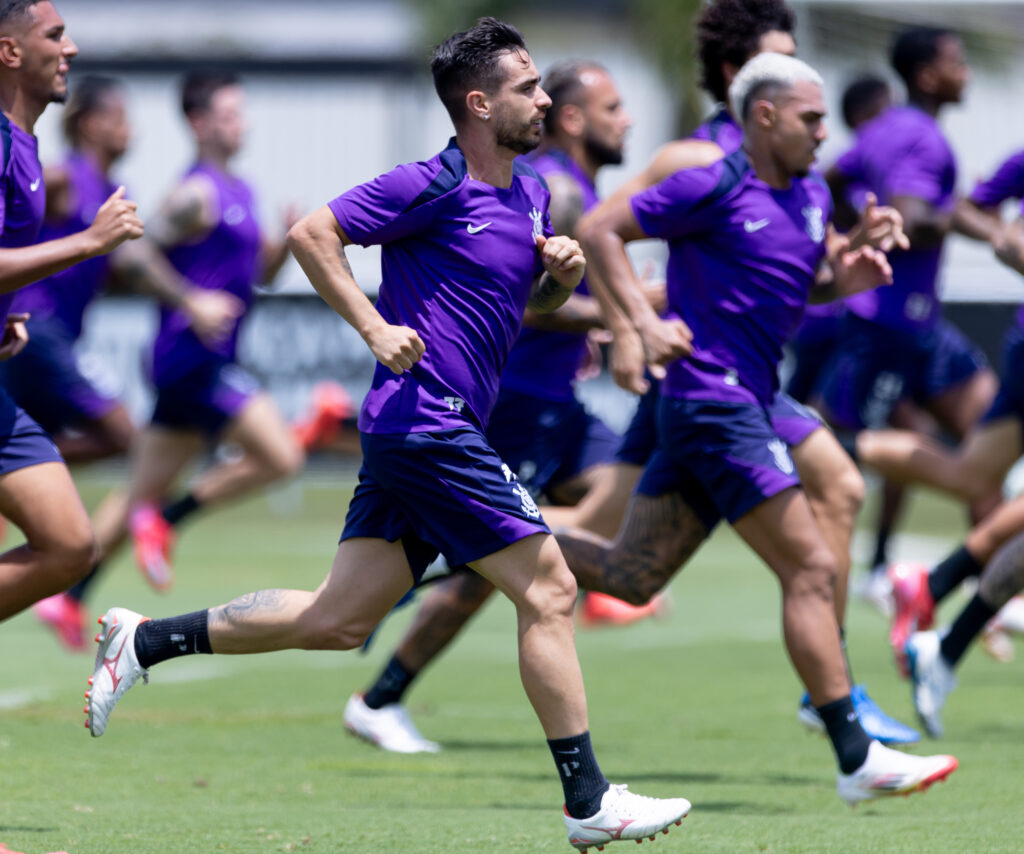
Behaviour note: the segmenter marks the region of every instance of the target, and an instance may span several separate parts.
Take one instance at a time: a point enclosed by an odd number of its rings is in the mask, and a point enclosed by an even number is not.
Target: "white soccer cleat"
[[[913,792],[924,791],[934,783],[943,780],[957,768],[958,762],[954,756],[938,755],[920,757],[887,748],[877,741],[872,740],[866,760],[860,768],[848,775],[840,772],[837,776],[837,788],[840,798],[852,807],[860,802],[886,796],[907,795]]]
[[[912,682],[912,699],[918,716],[929,735],[939,738],[944,732],[941,713],[947,697],[956,687],[957,680],[952,670],[941,654],[940,639],[936,631],[914,633],[905,645]]]
[[[347,702],[343,717],[344,726],[355,735],[380,747],[386,751],[405,754],[424,753],[438,753],[441,749],[440,745],[423,737],[416,727],[405,707],[397,703],[386,705],[379,709],[373,709],[367,706],[362,694],[354,694]]]
[[[668,799],[659,799],[637,795],[628,791],[628,786],[612,784],[603,796],[599,813],[584,819],[577,819],[564,812],[570,845],[585,853],[590,846],[596,846],[600,852],[608,842],[623,840],[635,840],[639,843],[644,837],[654,840],[658,832],[667,833],[672,824],[679,825],[691,808],[690,802],[684,798]]]
[[[140,677],[148,684],[148,671],[141,667],[136,656],[134,644],[136,631],[139,624],[147,619],[140,614],[127,609],[114,607],[108,610],[98,621],[102,627],[95,640],[99,643],[93,675],[89,678],[90,690],[85,693],[87,704],[84,710],[87,716],[86,726],[94,738],[103,735],[111,713],[118,702]]]

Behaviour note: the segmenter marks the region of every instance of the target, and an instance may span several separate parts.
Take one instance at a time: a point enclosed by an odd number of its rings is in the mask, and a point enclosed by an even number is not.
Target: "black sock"
[[[417,675],[417,671],[410,671],[398,660],[397,656],[393,656],[379,676],[377,680],[364,695],[364,701],[370,709],[379,709],[386,705],[400,702],[404,694]]]
[[[888,562],[888,546],[891,535],[891,529],[887,526],[880,526],[877,532],[874,556],[871,563],[872,572],[879,572],[883,573],[886,571]]]
[[[161,514],[166,521],[174,527],[190,515],[197,511],[201,505],[191,492],[174,502],[165,506],[161,512]]]
[[[202,610],[179,616],[142,622],[137,629],[134,644],[137,657],[141,666],[147,669],[155,664],[173,658],[197,653],[212,654],[208,631],[208,610]]]
[[[998,610],[991,607],[977,593],[960,613],[941,642],[940,651],[943,657],[951,667],[955,667],[972,642]]]
[[[844,774],[850,774],[862,765],[866,759],[871,740],[864,731],[858,719],[852,703],[851,696],[847,696],[817,708],[837,757],[840,770]]]
[[[79,603],[83,601],[89,588],[95,580],[101,570],[102,562],[97,562],[86,576],[67,590],[67,595]]]
[[[984,566],[967,550],[965,546],[961,546],[931,570],[928,577],[928,587],[934,602],[938,603],[961,584],[966,578],[979,575]]]
[[[571,817],[579,819],[593,816],[600,810],[602,797],[610,786],[599,767],[591,745],[590,734],[587,730],[582,735],[548,741],[563,786],[566,809]]]

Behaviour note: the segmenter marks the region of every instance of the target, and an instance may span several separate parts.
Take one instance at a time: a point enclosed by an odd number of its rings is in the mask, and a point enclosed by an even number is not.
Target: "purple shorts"
[[[176,430],[198,430],[212,437],[218,436],[229,422],[239,415],[253,396],[261,390],[259,384],[250,374],[233,362],[214,362],[201,365],[179,379],[158,389],[151,423]]]
[[[803,442],[811,433],[824,426],[823,421],[814,411],[783,392],[777,392],[769,408],[768,413],[773,430],[789,447],[795,447]]]
[[[53,462],[63,463],[63,458],[50,437],[26,412],[19,407],[4,389],[0,387],[0,475],[38,464]]]
[[[999,390],[989,410],[982,419],[982,424],[1008,417],[1014,417],[1024,425],[1024,331],[1019,324],[1015,323],[1006,334],[1004,341],[1004,362]]]
[[[30,321],[28,325],[29,341],[22,353],[0,365],[0,381],[17,403],[47,432],[54,434],[98,420],[119,406],[118,398],[97,373],[88,369],[77,356],[74,349],[74,342],[59,321]]]
[[[552,401],[517,392],[500,390],[485,433],[488,442],[496,453],[518,476],[520,481],[535,498],[595,466],[613,462],[620,439],[604,422],[587,412],[583,405],[575,399],[564,401]]]
[[[658,410],[658,421],[661,444],[647,465],[636,490],[640,494],[654,496],[678,492],[710,531],[721,518],[734,522],[763,502],[787,488],[799,486],[800,480],[786,444],[776,432],[766,410],[753,404],[661,397]]]
[[[341,540],[362,537],[402,541],[414,578],[418,582],[429,563],[441,552],[452,567],[466,564],[494,553],[530,535],[550,532],[533,498],[511,469],[501,460],[478,429],[470,425],[452,430],[398,434],[360,434],[364,457],[357,487],[350,503]]]
[[[900,333],[850,314],[845,317],[838,349],[828,369],[822,388],[822,395],[830,418],[837,428],[851,430],[882,427],[887,424],[897,403],[905,399],[924,404],[969,378],[987,366],[987,361],[979,349],[948,321],[940,319],[934,328],[920,333]]]

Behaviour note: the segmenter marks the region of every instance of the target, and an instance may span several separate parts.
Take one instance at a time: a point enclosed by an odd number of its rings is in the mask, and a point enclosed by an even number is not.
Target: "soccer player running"
[[[67,72],[78,49],[65,32],[63,20],[52,3],[6,0],[0,4],[0,191],[0,315],[6,319],[0,347],[0,361],[17,355],[27,341],[25,313],[10,313],[15,290],[90,258],[109,252],[126,240],[140,237],[144,228],[135,213],[135,204],[123,198],[124,188],[117,188],[98,208],[89,227],[60,238],[38,243],[46,193],[33,128],[49,103],[63,101],[67,92]],[[87,572],[95,548],[88,518],[62,459],[50,437],[0,387],[0,513],[23,531],[27,543],[0,555],[0,621],[15,614],[34,603],[75,583]]]
[[[766,50],[791,55],[795,49],[793,12],[779,0],[718,0],[705,6],[696,25],[704,88],[722,104],[713,117],[697,129],[693,139],[675,140],[663,146],[647,169],[618,190],[606,204],[628,212],[631,197],[682,169],[709,165],[738,150],[744,133],[726,103],[728,87],[744,63]],[[838,567],[834,599],[836,617],[845,646],[845,622],[852,533],[864,494],[864,482],[854,463],[817,416],[786,395],[775,393],[768,409],[773,428],[787,445],[815,519]],[[577,546],[579,539],[557,533],[570,567],[582,588],[604,592],[639,605],[647,602],[666,586],[680,566],[694,554],[710,532],[691,508],[679,507],[686,523],[670,532],[672,562],[648,550],[649,540],[661,541],[663,530],[645,527],[621,530],[614,553]],[[657,447],[657,384],[625,375],[616,368],[620,352],[628,354],[633,337],[627,325],[612,352],[612,369],[621,385],[644,395],[619,451],[619,463],[614,470],[622,493],[630,493]],[[862,724],[871,737],[888,744],[911,744],[921,739],[918,732],[884,713],[861,685],[853,685],[853,703]],[[866,235],[877,240],[901,239],[891,209],[868,204],[863,219]],[[798,720],[807,727],[824,732],[824,724],[806,693],[798,703]],[[614,330],[620,317],[615,306],[604,306]],[[591,502],[588,497],[577,513],[585,519]]]
[[[89,259],[17,291],[11,311],[30,314],[30,339],[19,356],[0,365],[0,383],[14,399],[51,436],[68,465],[128,452],[136,431],[124,406],[95,372],[83,366],[75,352],[87,306],[113,276],[187,312],[197,333],[215,339],[234,327],[234,298],[225,299],[221,294],[191,287],[169,264],[152,242],[144,238],[120,246],[112,254]],[[59,165],[45,169],[46,217],[39,239],[44,241],[57,239],[85,229],[103,203],[117,188],[109,173],[127,150],[131,134],[121,85],[111,77],[85,76],[75,86],[63,113],[64,133],[72,149]],[[84,649],[87,641],[81,597],[85,589],[85,582],[36,604],[36,613],[69,649]]]
[[[297,474],[304,462],[304,454],[272,398],[235,362],[240,325],[254,298],[254,284],[270,284],[287,258],[287,245],[262,233],[250,185],[230,171],[230,162],[241,148],[245,131],[243,90],[233,74],[193,73],[182,82],[182,108],[196,143],[196,161],[151,221],[150,233],[178,274],[194,287],[228,300],[234,306],[228,328],[215,336],[203,336],[183,307],[162,306],[150,369],[157,394],[152,418],[134,446],[129,490],[112,495],[95,517],[101,562],[109,558],[131,530],[138,565],[153,586],[164,590],[174,582],[170,556],[176,526],[199,510],[232,500],[270,482]],[[244,451],[239,459],[216,464],[205,472],[184,496],[170,501],[167,496],[183,470],[212,441],[234,442]]]
[[[723,516],[775,573],[782,587],[784,640],[791,659],[827,731],[838,760],[837,786],[840,797],[850,804],[880,796],[921,790],[952,772],[958,762],[950,756],[914,757],[887,748],[867,735],[854,710],[832,597],[838,565],[801,488],[798,473],[768,414],[777,386],[777,369],[782,346],[795,327],[808,300],[847,296],[886,282],[891,272],[883,254],[867,244],[851,251],[845,239],[828,248],[832,204],[827,185],[810,169],[825,132],[821,77],[806,64],[791,57],[770,53],[757,56],[739,71],[729,91],[733,114],[743,123],[743,148],[709,166],[682,170],[632,198],[627,206],[602,204],[580,227],[592,259],[592,288],[606,288],[630,322],[616,330],[633,362],[621,362],[625,381],[639,383],[646,361],[662,358],[667,325],[643,302],[625,243],[650,236],[669,241],[668,292],[670,310],[693,330],[693,356],[671,362],[661,389],[658,414],[661,445],[646,468],[622,527],[627,537],[646,537],[645,544],[670,574],[685,555],[695,513],[706,534]],[[616,544],[579,540],[575,548],[604,552],[590,556],[594,563],[606,560],[623,575],[631,571],[633,559]]]
[[[453,119],[457,135],[443,151],[428,161],[404,165],[348,192],[301,220],[289,233],[289,244],[323,299],[358,330],[379,362],[360,416],[364,462],[331,572],[316,591],[268,590],[251,593],[225,605],[169,619],[149,621],[126,609],[113,608],[105,615],[87,709],[87,725],[96,737],[104,732],[115,704],[150,667],[168,658],[198,652],[236,654],[291,648],[350,649],[359,646],[441,550],[452,565],[468,564],[512,599],[518,614],[521,679],[550,744],[566,797],[565,821],[571,844],[580,849],[618,839],[641,839],[680,821],[690,807],[688,801],[646,799],[605,781],[591,748],[583,683],[574,647],[572,617],[576,585],[530,494],[486,442],[482,431],[497,391],[499,371],[519,331],[525,308],[544,313],[560,306],[579,283],[586,264],[575,240],[551,236],[547,191],[534,170],[515,159],[538,145],[549,100],[517,29],[485,17],[469,30],[452,36],[436,48],[431,65],[438,93]],[[343,250],[352,243],[382,245],[383,282],[376,309],[356,285]],[[664,359],[687,352],[681,324],[668,324],[662,336]]]
[[[589,331],[604,327],[598,303],[587,293],[585,278],[563,306],[553,312],[539,315],[527,309],[523,330],[508,356],[485,434],[490,445],[535,499],[544,494],[554,506],[543,508],[545,520],[550,526],[577,525],[575,504],[596,492],[611,500],[599,500],[603,512],[583,526],[607,538],[615,534],[624,512],[630,490],[615,489],[612,467],[620,440],[604,423],[586,411],[574,394],[574,379],[587,354]],[[602,166],[621,163],[626,134],[631,122],[614,81],[606,70],[592,61],[567,61],[549,70],[540,84],[553,103],[546,114],[543,146],[527,161],[546,180],[551,196],[551,218],[554,232],[574,236],[579,217],[597,203],[595,180]],[[386,750],[405,753],[438,751],[441,746],[422,737],[401,701],[415,678],[444,650],[491,596],[495,586],[475,573],[463,571],[437,582],[426,596],[413,623],[373,684],[364,692],[353,695],[345,706],[344,723],[349,730]],[[613,613],[620,622],[651,614],[657,602],[640,609],[601,594],[589,594],[583,605],[584,615]],[[602,600],[596,612],[591,596]]]
[[[909,103],[889,109],[862,129],[853,148],[842,156],[827,176],[837,199],[850,182],[862,184],[902,213],[912,248],[892,253],[894,285],[850,299],[839,350],[821,394],[826,415],[839,430],[856,431],[885,426],[899,402],[908,398],[929,412],[951,435],[962,438],[991,406],[996,390],[996,379],[978,349],[942,316],[936,286],[944,239],[952,227],[957,165],[952,151],[936,120],[946,105],[960,102],[969,74],[959,36],[941,29],[919,28],[902,32],[893,44],[892,65],[906,84]],[[977,519],[992,509],[999,496],[979,495],[973,507]],[[870,458],[861,458],[862,436],[856,435],[856,458],[874,466]],[[899,481],[898,472],[880,469],[888,477]]]

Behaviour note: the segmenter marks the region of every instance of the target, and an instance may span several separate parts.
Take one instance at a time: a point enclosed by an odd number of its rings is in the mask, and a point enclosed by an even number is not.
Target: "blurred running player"
[[[127,452],[136,433],[129,415],[94,365],[86,365],[76,357],[75,348],[87,306],[113,275],[137,290],[145,291],[188,313],[194,331],[208,339],[215,339],[231,328],[236,311],[232,303],[216,293],[188,286],[152,243],[144,238],[121,246],[108,256],[96,256],[18,291],[12,311],[30,313],[30,339],[19,357],[0,366],[0,383],[23,409],[50,434],[69,465]],[[130,131],[122,88],[113,78],[86,76],[77,83],[63,113],[64,132],[71,149],[60,165],[44,170],[47,205],[40,240],[52,240],[81,231],[92,221],[100,205],[117,189],[108,173],[129,147]],[[55,630],[62,643],[72,649],[84,649],[87,641],[80,598],[85,586],[81,583],[65,594],[59,594],[37,603],[36,614]]]
[[[340,196],[293,227],[288,241],[318,293],[361,334],[379,362],[360,416],[364,462],[331,572],[317,591],[269,590],[252,593],[223,606],[161,621],[115,607],[105,615],[87,710],[91,734],[101,736],[117,701],[154,663],[195,652],[252,653],[288,648],[343,649],[357,648],[442,550],[451,565],[468,564],[512,599],[518,615],[521,679],[547,737],[565,793],[564,816],[570,843],[579,850],[619,839],[640,839],[679,822],[689,809],[688,801],[646,799],[607,782],[597,764],[590,742],[583,684],[573,639],[572,610],[577,588],[530,494],[486,442],[482,432],[497,393],[500,368],[518,334],[525,308],[544,313],[562,305],[582,279],[585,263],[576,241],[552,234],[544,181],[516,156],[537,148],[549,100],[517,29],[486,17],[469,31],[452,36],[435,50],[432,66],[436,88],[455,125],[456,135],[442,152],[427,161],[403,165]],[[351,243],[382,244],[383,285],[375,308],[353,279],[343,248]],[[687,351],[680,327],[668,325],[664,337],[667,359]]]
[[[831,198],[822,178],[809,170],[825,133],[821,77],[806,64],[787,56],[769,53],[754,57],[736,76],[729,91],[733,113],[743,121],[743,147],[706,167],[680,170],[661,183],[634,196],[627,205],[604,203],[580,227],[596,273],[591,286],[607,289],[630,325],[616,331],[633,339],[632,364],[622,364],[624,380],[634,386],[643,375],[645,361],[662,361],[671,327],[643,302],[624,244],[632,240],[661,236],[669,242],[668,293],[670,310],[693,331],[693,352],[689,358],[670,362],[658,406],[659,449],[647,465],[618,538],[612,543],[579,533],[559,539],[591,565],[629,576],[634,567],[650,564],[668,577],[723,516],[775,573],[782,587],[784,636],[788,652],[833,745],[839,766],[837,792],[847,803],[924,789],[956,768],[953,757],[910,757],[869,738],[856,715],[832,599],[839,563],[800,487],[800,475],[768,414],[778,386],[777,368],[782,346],[795,327],[808,300],[844,297],[886,282],[891,272],[883,254],[867,244],[851,249],[865,234],[830,241]]]
[[[7,318],[0,346],[0,360],[15,357],[27,341],[25,313],[9,313],[15,290],[114,248],[126,240],[141,236],[143,227],[135,212],[135,204],[123,199],[124,189],[119,187],[100,206],[90,226],[73,234],[40,243],[38,239],[43,220],[46,193],[33,129],[48,104],[65,100],[69,65],[78,49],[65,32],[63,20],[52,3],[27,0],[4,0],[0,7],[0,190],[0,316]],[[90,523],[62,459],[50,437],[0,387],[0,513],[23,531],[27,543],[0,556],[0,621],[38,601],[73,584],[85,574],[95,549]]]
[[[485,434],[490,444],[536,501],[545,496],[553,506],[544,508],[545,519],[550,526],[577,525],[574,505],[595,490],[614,500],[602,502],[603,513],[583,526],[605,537],[615,536],[630,492],[611,488],[612,465],[620,440],[604,423],[586,411],[574,394],[574,379],[588,355],[588,332],[604,327],[597,301],[588,295],[585,278],[561,308],[545,315],[526,310],[523,329],[503,368],[497,399]],[[545,179],[551,194],[551,216],[554,232],[574,236],[579,217],[597,203],[595,180],[602,166],[620,164],[630,120],[614,81],[605,69],[594,62],[568,61],[549,70],[541,83],[553,103],[545,116],[544,142],[529,164]],[[492,584],[474,572],[458,572],[431,587],[413,623],[373,686],[348,700],[343,721],[350,730],[385,749],[400,752],[435,752],[441,748],[421,735],[401,702],[415,677],[444,650],[495,591]],[[651,614],[656,603],[639,608],[600,594],[589,594],[583,604],[584,619],[623,622]]]
[[[200,336],[186,310],[163,307],[153,351],[151,372],[157,395],[150,424],[143,430],[134,448],[131,481],[127,494],[116,493],[95,517],[101,561],[110,557],[130,528],[137,562],[152,586],[165,590],[173,581],[170,558],[176,526],[202,508],[220,504],[299,471],[305,459],[302,450],[273,400],[235,360],[240,324],[254,297],[254,284],[270,284],[288,256],[285,243],[268,237],[259,226],[253,192],[246,182],[230,171],[230,162],[242,146],[245,130],[243,89],[231,74],[193,73],[184,80],[181,105],[196,144],[196,161],[151,222],[150,233],[177,272],[195,288],[220,295],[235,307],[228,328],[215,337]],[[182,472],[211,442],[231,442],[243,449],[241,458],[210,467],[183,497],[168,501],[168,495]]]

